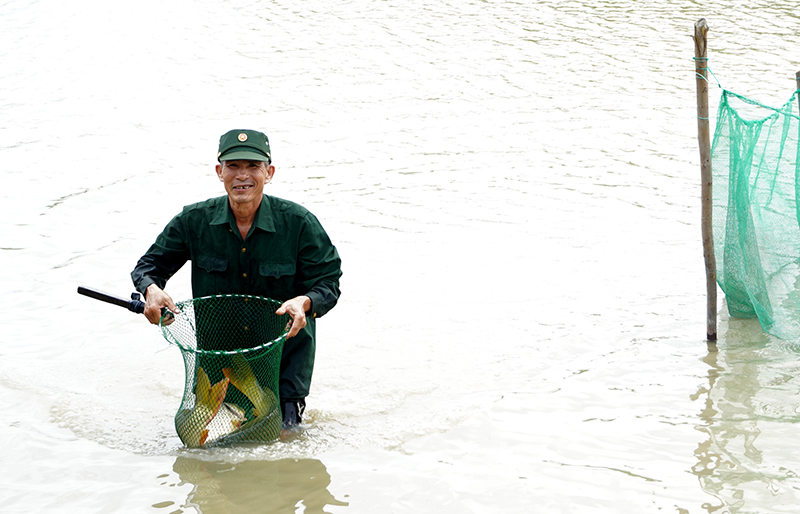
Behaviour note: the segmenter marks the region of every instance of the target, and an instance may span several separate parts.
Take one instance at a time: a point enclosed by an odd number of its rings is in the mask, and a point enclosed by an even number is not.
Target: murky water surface
[[[11,512],[315,512],[792,513],[799,501],[798,346],[765,336],[752,320],[721,320],[718,345],[706,345],[704,277],[700,237],[692,26],[700,16],[709,19],[710,66],[724,87],[774,105],[787,99],[795,88],[800,25],[792,2],[721,2],[710,8],[691,1],[392,2],[388,1],[288,2],[71,2],[11,0],[0,3],[0,327],[0,437],[0,510]],[[76,295],[78,284],[127,295],[130,270],[168,220],[184,205],[224,193],[213,172],[218,136],[237,126],[268,132],[278,171],[268,193],[306,204],[323,222],[345,261],[341,304],[319,322],[319,350],[305,434],[289,442],[208,450],[183,449],[171,423],[184,385],[179,353],[137,315]],[[188,272],[181,271],[167,287],[176,300],[190,297]],[[720,91],[712,78],[712,113]]]

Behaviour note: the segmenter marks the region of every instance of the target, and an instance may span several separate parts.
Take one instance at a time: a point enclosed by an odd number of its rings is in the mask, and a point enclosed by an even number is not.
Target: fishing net
[[[199,298],[177,303],[180,314],[167,313],[162,319],[160,325],[165,338],[179,347],[184,360],[186,380],[182,402],[175,418],[176,431],[183,442],[191,448],[233,442],[262,442],[275,440],[280,434],[282,418],[278,397],[278,381],[282,349],[287,333],[288,315],[279,316],[274,313],[282,304],[274,300],[254,296],[238,295],[223,295]]]
[[[725,294],[728,311],[732,317],[757,317],[766,332],[785,340],[797,339],[800,334],[800,298],[797,293],[800,282],[800,217],[798,213],[798,199],[800,171],[798,153],[798,101],[797,92],[781,107],[771,107],[724,90],[720,103],[712,150],[713,188],[713,229],[718,283]]]

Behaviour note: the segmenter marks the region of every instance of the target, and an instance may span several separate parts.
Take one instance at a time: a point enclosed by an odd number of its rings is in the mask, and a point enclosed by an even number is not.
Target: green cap
[[[218,156],[218,161],[247,160],[265,161],[271,164],[271,156],[268,138],[264,133],[252,130],[231,130],[220,137]]]

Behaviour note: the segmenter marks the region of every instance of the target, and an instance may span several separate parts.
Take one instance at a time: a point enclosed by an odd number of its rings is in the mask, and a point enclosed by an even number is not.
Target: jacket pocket
[[[261,262],[258,267],[258,271],[264,286],[265,294],[270,297],[277,300],[286,300],[298,295],[294,290],[294,286],[296,267],[295,262],[284,262],[280,263],[270,262]]]
[[[227,269],[228,263],[226,259],[207,255],[199,255],[197,259],[197,266],[210,273],[219,272],[223,272]]]
[[[259,272],[262,277],[273,277],[275,278],[287,276],[293,276],[295,273],[295,263],[291,262],[283,263],[279,263],[261,262],[259,265]]]

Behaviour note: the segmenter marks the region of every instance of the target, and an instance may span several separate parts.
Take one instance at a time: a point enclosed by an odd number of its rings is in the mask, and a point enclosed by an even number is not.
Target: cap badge
[[[245,133],[241,133],[238,135],[238,139],[241,143],[242,142],[246,141],[248,137],[247,136]]]

